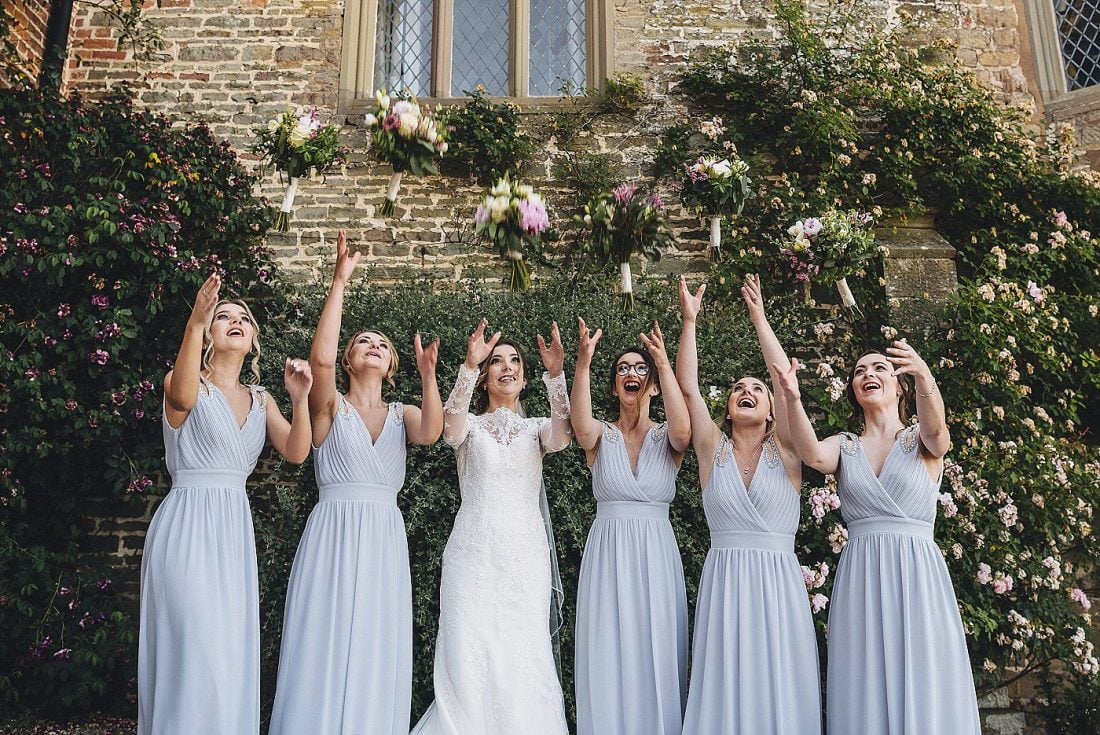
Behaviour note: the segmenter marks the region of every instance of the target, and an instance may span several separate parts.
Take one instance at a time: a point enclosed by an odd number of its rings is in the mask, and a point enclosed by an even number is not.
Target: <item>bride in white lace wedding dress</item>
[[[484,319],[469,339],[466,359],[445,407],[444,439],[456,450],[461,502],[443,557],[439,625],[434,664],[435,701],[413,731],[413,735],[567,735],[562,691],[554,662],[549,625],[551,598],[551,555],[540,507],[543,454],[563,450],[570,441],[569,406],[563,369],[564,353],[556,323],[548,346],[540,335],[538,340],[551,407],[551,418],[524,418],[518,413],[520,398],[526,394],[525,364],[518,346],[500,338],[499,331],[486,341]],[[476,413],[470,413],[470,402],[476,390],[479,399]]]

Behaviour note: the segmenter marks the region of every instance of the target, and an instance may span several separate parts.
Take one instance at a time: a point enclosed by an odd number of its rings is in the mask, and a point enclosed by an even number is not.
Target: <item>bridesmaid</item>
[[[676,474],[691,437],[690,420],[657,323],[649,335],[639,335],[645,348],[631,348],[612,360],[610,392],[619,402],[619,416],[615,424],[593,420],[590,387],[591,360],[603,330],[590,334],[584,320],[579,318],[579,340],[571,418],[574,433],[591,467],[598,514],[587,539],[580,572],[577,607],[575,672],[578,735],[680,735],[687,682],[687,602],[681,557],[668,516],[669,502],[674,498]],[[650,419],[650,404],[662,391],[668,422],[657,424]]]
[[[821,735],[819,665],[816,638],[802,572],[794,553],[794,535],[798,529],[801,464],[787,447],[782,405],[775,405],[767,385],[748,376],[736,381],[725,403],[729,435],[715,427],[699,388],[695,328],[705,286],[692,295],[682,277],[680,287],[683,331],[676,363],[677,377],[691,415],[693,443],[698,459],[704,506],[712,542],[701,577],[695,619],[691,676],[683,734],[693,735]],[[783,354],[765,321],[757,283],[750,279],[743,291],[765,355]]]
[[[931,371],[915,350],[903,341],[897,341],[883,353],[867,352],[858,359],[849,380],[848,399],[863,425],[861,435],[845,432],[819,441],[801,403],[796,360],[775,362],[780,387],[786,395],[793,445],[806,464],[824,473],[835,473],[849,537],[838,564],[830,605],[827,709],[829,732],[851,735],[977,735],[981,732],[974,684],[957,602],[942,554],[932,538],[944,456],[950,445],[944,406]],[[919,424],[909,425],[908,406],[911,392],[915,392]]]
[[[293,565],[287,594],[276,695],[269,735],[399,735],[409,732],[412,676],[412,595],[406,532],[396,498],[405,480],[406,441],[427,446],[439,439],[443,426],[442,404],[435,376],[439,340],[422,349],[419,333],[413,342],[423,387],[422,407],[383,402],[382,382],[392,385],[399,359],[389,339],[377,331],[360,331],[349,340],[341,361],[350,386],[346,397],[337,391],[336,364],[345,288],[361,255],[349,253],[343,230],[337,239],[337,261],[332,283],[316,331],[309,360],[318,374],[309,395],[319,500],[308,519]]]
[[[278,452],[291,462],[302,463],[309,453],[310,427],[307,396],[312,380],[309,363],[287,360],[283,379],[293,405],[293,421],[289,424],[262,386],[241,384],[240,375],[245,358],[253,352],[252,375],[258,382],[259,328],[245,302],[218,300],[219,278],[213,274],[199,290],[174,366],[164,379],[163,435],[172,489],[156,511],[147,534],[142,561],[138,677],[138,734],[143,735],[256,735],[259,731],[259,621],[257,564],[253,528],[245,485],[268,436]]]

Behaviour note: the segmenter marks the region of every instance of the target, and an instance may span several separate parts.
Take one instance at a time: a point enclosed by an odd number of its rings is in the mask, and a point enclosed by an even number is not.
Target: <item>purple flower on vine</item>
[[[93,352],[89,353],[88,358],[90,362],[100,365],[105,365],[108,361],[110,356],[108,352],[102,349],[98,349]]]
[[[109,299],[106,295],[98,294],[91,297],[91,304],[101,310],[108,308],[109,304]]]
[[[69,661],[71,658],[73,652],[71,648],[61,648],[53,654],[53,658],[63,661]]]

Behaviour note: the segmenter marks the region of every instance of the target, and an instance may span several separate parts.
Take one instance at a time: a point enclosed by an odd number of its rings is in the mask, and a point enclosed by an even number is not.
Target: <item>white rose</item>
[[[500,179],[497,183],[491,190],[490,193],[495,197],[509,197],[512,192],[510,184],[507,179]]]
[[[507,196],[497,196],[492,200],[490,208],[490,215],[493,222],[498,223],[502,222],[506,217],[510,204],[510,198]]]
[[[803,221],[799,220],[787,230],[788,234],[797,239],[802,239],[804,232]]]
[[[365,125],[369,128],[376,126],[378,123],[378,118],[374,115],[369,113],[365,115]]]
[[[731,174],[731,163],[727,160],[723,160],[713,164],[711,167],[712,172],[722,178],[728,178]]]

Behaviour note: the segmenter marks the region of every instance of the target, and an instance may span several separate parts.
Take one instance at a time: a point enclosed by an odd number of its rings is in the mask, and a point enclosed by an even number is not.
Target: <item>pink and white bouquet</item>
[[[867,261],[883,250],[875,245],[871,214],[865,212],[828,210],[820,216],[798,221],[786,231],[790,238],[781,244],[781,253],[788,257],[795,280],[805,282],[815,280],[835,283],[843,306],[848,309],[859,310],[845,278],[862,269]]]
[[[624,309],[631,313],[634,309],[634,302],[630,256],[637,253],[652,261],[659,260],[663,249],[674,241],[674,236],[668,227],[663,213],[664,203],[656,193],[645,195],[636,185],[623,183],[612,192],[593,197],[586,205],[583,215],[577,215],[577,222],[587,229],[589,251],[603,263],[618,262],[620,273],[620,287]]]
[[[274,227],[281,232],[288,231],[294,201],[300,177],[322,175],[344,162],[348,149],[341,144],[338,127],[334,125],[323,125],[315,108],[308,113],[287,111],[262,126],[252,129],[257,139],[248,146],[248,150],[261,156],[262,161],[273,163],[277,170],[287,175],[288,182]]]
[[[692,164],[684,164],[685,176],[681,183],[681,197],[684,205],[708,217],[710,226],[710,245],[714,254],[720,253],[721,244],[721,222],[724,215],[730,214],[735,215],[740,214],[746,201],[752,195],[751,182],[747,174],[750,167],[732,151],[728,157],[701,156]]]
[[[506,175],[490,189],[475,213],[475,236],[492,243],[509,266],[508,285],[511,292],[527,290],[532,284],[528,261],[532,259],[542,260],[542,236],[549,228],[548,214],[544,201],[531,187],[518,181],[512,183]]]
[[[393,170],[380,214],[387,217],[394,214],[396,200],[403,174],[407,171],[418,177],[439,173],[437,162],[448,149],[446,131],[438,125],[427,106],[420,106],[414,97],[391,98],[384,89],[376,93],[376,107],[365,118],[365,124],[371,131],[371,152],[377,160],[389,163]]]

